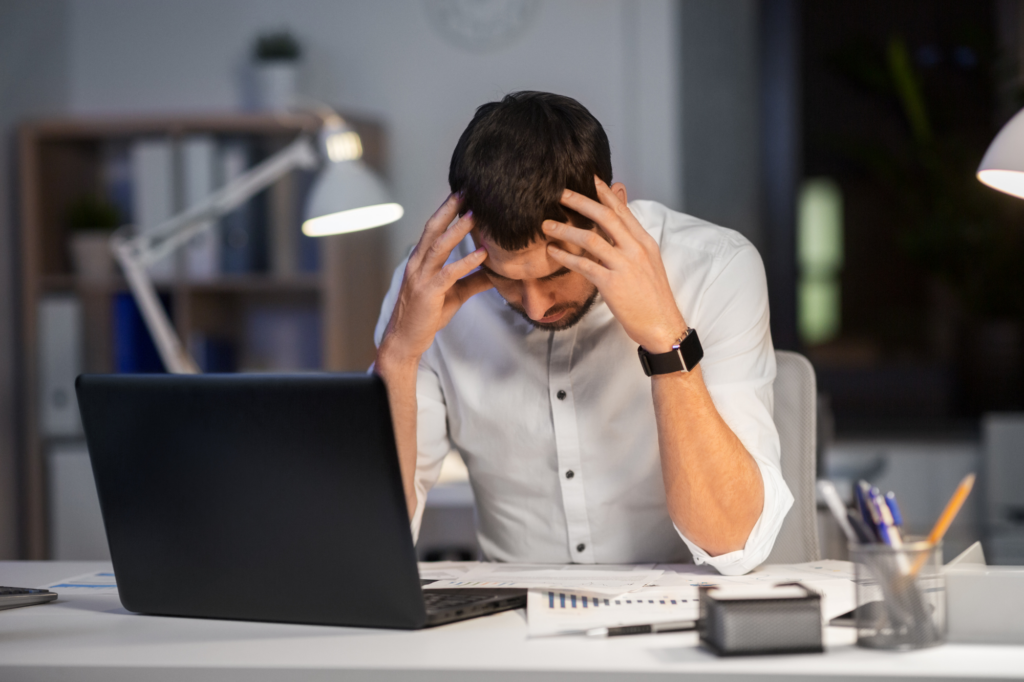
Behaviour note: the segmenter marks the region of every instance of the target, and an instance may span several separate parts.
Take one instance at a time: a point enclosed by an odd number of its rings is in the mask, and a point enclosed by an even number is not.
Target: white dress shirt
[[[478,509],[478,536],[487,560],[541,563],[591,563],[688,562],[712,565],[724,574],[744,574],[765,561],[793,499],[781,475],[779,438],[772,418],[775,359],[769,328],[768,299],[763,265],[756,249],[741,234],[643,200],[629,206],[643,227],[657,240],[677,303],[688,325],[697,330],[704,349],[703,378],[720,414],[758,464],[764,483],[764,508],[743,549],[712,557],[676,529],[667,511],[651,385],[638,360],[636,347],[600,297],[579,323],[566,331],[552,332],[534,328],[507,305],[494,288],[472,297],[437,335],[419,365],[417,388],[418,409],[417,508],[412,522],[416,536],[426,498],[451,447],[457,449],[467,466]],[[396,300],[405,267],[404,261],[395,272],[375,333],[378,346]],[[449,260],[462,258],[475,248],[467,237]]]

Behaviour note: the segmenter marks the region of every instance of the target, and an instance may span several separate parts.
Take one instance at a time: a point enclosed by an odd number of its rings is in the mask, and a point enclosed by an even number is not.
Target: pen
[[[828,480],[818,480],[818,489],[844,533],[847,537],[849,542],[857,543],[861,541],[854,529],[851,525],[847,517],[847,510],[840,497],[833,483]]]
[[[858,488],[865,512],[865,520],[868,524],[876,537],[876,539],[886,544],[890,544],[889,540],[884,530],[884,525],[881,518],[880,513],[872,498],[870,485],[863,480],[858,482]]]
[[[902,537],[895,523],[888,504],[882,496],[878,488],[875,487],[871,489],[871,499],[872,503],[878,510],[881,524],[887,544],[895,548],[902,548]]]
[[[854,487],[855,497],[858,509],[866,525],[872,533],[874,540],[879,540],[880,538],[874,516],[871,511],[871,506],[868,497],[870,490],[870,486],[865,481],[861,480]]]
[[[676,621],[671,622],[615,627],[603,627],[590,629],[586,631],[587,636],[596,638],[642,634],[654,634],[694,630],[697,626],[697,621]]]
[[[885,500],[889,508],[895,524],[898,527],[902,528],[903,524],[902,515],[896,500],[895,494],[890,490],[885,496]]]

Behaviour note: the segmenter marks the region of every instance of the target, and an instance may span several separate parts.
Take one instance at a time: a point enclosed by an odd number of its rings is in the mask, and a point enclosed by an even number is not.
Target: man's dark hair
[[[449,176],[451,191],[463,193],[462,212],[472,210],[476,226],[498,246],[507,250],[519,250],[544,237],[541,227],[543,220],[570,221],[579,228],[590,229],[593,222],[559,204],[562,191],[567,188],[597,201],[594,175],[611,185],[612,173],[609,144],[602,126],[580,103],[569,97],[541,92],[523,91],[506,95],[501,101],[482,104],[462,135],[452,155]]]

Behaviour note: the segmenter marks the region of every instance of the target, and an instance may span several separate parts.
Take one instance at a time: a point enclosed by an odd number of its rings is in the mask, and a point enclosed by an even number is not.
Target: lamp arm
[[[302,135],[291,144],[226,185],[195,206],[143,233],[129,237],[125,228],[119,229],[111,238],[110,247],[123,271],[133,297],[139,306],[143,319],[153,339],[166,370],[171,373],[182,374],[200,373],[198,366],[185,349],[159,300],[153,283],[146,270],[146,266],[165,257],[202,232],[212,227],[214,220],[236,208],[254,195],[296,168],[314,168],[320,161],[307,135]]]
[[[212,226],[212,221],[233,210],[292,170],[298,168],[312,169],[319,164],[319,159],[308,137],[303,135],[286,147],[221,188],[199,203],[157,226],[127,240],[141,263],[145,265],[161,260],[194,237]]]

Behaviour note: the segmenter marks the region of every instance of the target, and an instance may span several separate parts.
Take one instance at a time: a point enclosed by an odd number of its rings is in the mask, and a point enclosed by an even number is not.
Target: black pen
[[[586,631],[588,637],[606,637],[645,634],[654,634],[694,630],[697,626],[697,621],[676,621],[672,622],[627,626],[594,628]]]

